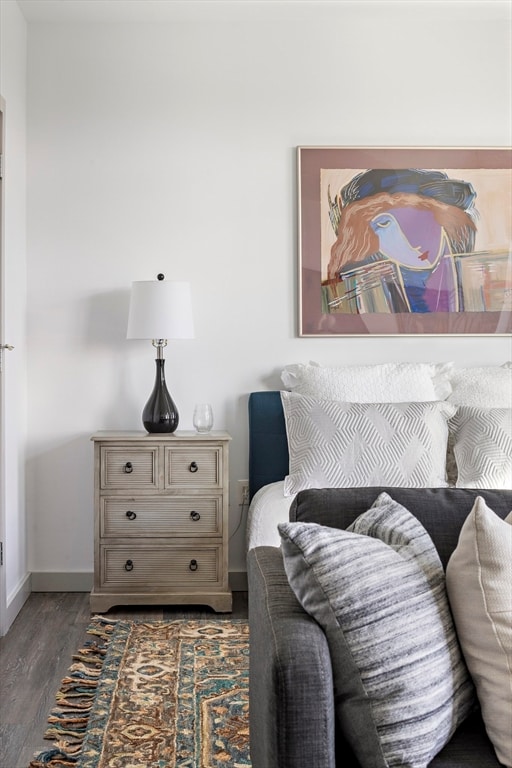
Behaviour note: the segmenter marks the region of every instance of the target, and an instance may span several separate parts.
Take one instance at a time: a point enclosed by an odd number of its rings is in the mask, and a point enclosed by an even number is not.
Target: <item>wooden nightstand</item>
[[[94,585],[90,598],[91,612],[104,612],[114,605],[171,604],[204,604],[221,613],[232,610],[232,596],[228,581],[228,452],[230,436],[227,432],[198,433],[182,431],[167,435],[138,432],[99,432],[90,437],[94,442],[95,524]]]

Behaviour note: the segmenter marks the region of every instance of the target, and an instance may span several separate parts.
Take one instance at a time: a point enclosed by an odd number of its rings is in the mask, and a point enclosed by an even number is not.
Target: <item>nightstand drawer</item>
[[[158,448],[154,446],[132,448],[107,446],[101,448],[100,457],[100,488],[105,489],[158,489]]]
[[[213,446],[165,449],[165,487],[189,487],[193,488],[204,487],[220,487],[222,475],[221,458],[221,448]]]
[[[172,537],[222,536],[222,497],[185,497],[175,496],[169,497],[125,498],[115,497],[102,497],[100,504],[100,537],[113,537],[122,538],[135,537],[139,538]]]
[[[131,590],[143,590],[152,591],[160,589],[183,588],[216,584],[221,582],[221,546],[201,547],[182,547],[146,546],[138,544],[132,547],[126,546],[110,546],[106,545],[101,548],[101,587],[106,588],[122,587]]]

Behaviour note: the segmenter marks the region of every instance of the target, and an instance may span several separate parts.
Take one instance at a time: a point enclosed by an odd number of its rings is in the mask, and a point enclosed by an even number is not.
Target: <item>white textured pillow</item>
[[[476,687],[485,725],[499,761],[508,767],[512,765],[512,511],[503,521],[487,506],[481,497],[477,497],[473,509],[461,529],[458,544],[447,565],[446,580],[448,595],[458,635],[466,661]]]
[[[357,366],[335,367],[324,367],[312,363],[287,366],[283,371],[281,377],[286,388],[297,393],[322,399],[352,402],[398,402],[443,400],[451,393],[449,377],[453,367],[452,363],[435,364],[425,363],[392,363]]]
[[[450,375],[450,382],[453,390],[448,398],[449,402],[458,405],[464,405],[488,408],[494,407],[499,408],[512,408],[512,369],[508,362],[501,366],[493,366],[469,368],[453,369]]]
[[[458,644],[446,594],[444,572],[435,546],[421,523],[408,511],[385,494],[381,494],[371,509],[357,518],[348,530],[339,530],[311,523],[285,523],[279,525],[285,566],[290,585],[304,608],[323,627],[328,641],[333,667],[336,713],[342,729],[362,768],[385,768],[391,766],[406,768],[425,768],[450,739],[451,735],[468,714],[474,702],[474,690]]]
[[[447,420],[455,413],[456,407],[445,402],[405,403],[348,403],[316,399],[289,392],[281,392],[289,449],[289,475],[285,478],[284,493],[288,496],[308,488],[388,486],[393,487],[446,487],[446,454],[448,434]]]
[[[458,487],[492,489],[512,489],[512,408],[481,408],[461,405],[449,423],[458,475],[456,485]]]

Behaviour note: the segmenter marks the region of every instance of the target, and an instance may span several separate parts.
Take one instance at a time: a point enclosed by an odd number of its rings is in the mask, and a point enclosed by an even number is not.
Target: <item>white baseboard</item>
[[[31,581],[31,574],[27,574],[12,594],[8,596],[7,601],[5,621],[2,624],[2,631],[5,635],[9,629],[28,598],[32,590]]]
[[[36,592],[90,592],[93,586],[93,572],[33,572],[31,575],[31,591]],[[230,586],[233,591],[247,591],[247,573],[244,571],[233,571],[229,573],[229,580]]]

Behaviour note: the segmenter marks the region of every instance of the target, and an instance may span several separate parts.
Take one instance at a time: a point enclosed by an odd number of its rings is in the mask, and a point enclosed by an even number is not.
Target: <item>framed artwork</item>
[[[404,335],[506,335],[512,332],[512,148],[434,148],[298,147],[299,237],[299,336]]]

